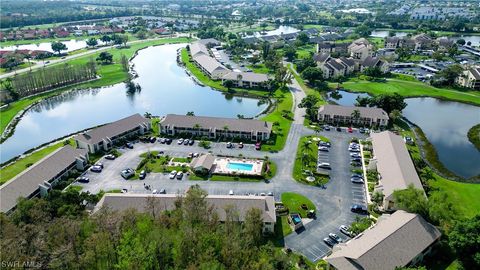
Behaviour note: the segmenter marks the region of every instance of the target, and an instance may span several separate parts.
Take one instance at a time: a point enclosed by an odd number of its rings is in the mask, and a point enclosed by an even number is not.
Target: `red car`
[[[261,148],[261,143],[259,142],[258,141],[255,145],[255,149],[258,150],[262,149]]]
[[[353,129],[350,127],[349,126],[348,131],[349,133],[353,133]]]

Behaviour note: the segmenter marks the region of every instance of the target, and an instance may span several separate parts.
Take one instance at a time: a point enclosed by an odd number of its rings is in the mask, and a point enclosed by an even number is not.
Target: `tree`
[[[361,114],[359,110],[357,109],[356,109],[352,111],[351,116],[351,117],[355,123],[359,121],[358,120],[361,118]]]
[[[256,55],[254,55],[249,59],[250,63],[254,66],[256,66],[256,65],[260,60],[259,56],[255,54]]]
[[[2,68],[6,68],[9,70],[11,70],[16,67],[22,63],[22,56],[16,53],[9,53],[11,54],[7,54],[5,62],[1,65]]]
[[[113,55],[111,53],[107,52],[101,52],[97,58],[95,59],[103,64],[111,64],[113,61]]]
[[[313,67],[308,67],[301,73],[301,77],[306,80],[308,81],[308,82],[311,86],[315,86],[318,81],[323,81],[323,73],[319,68]]]
[[[458,44],[462,46],[466,44],[466,41],[463,39],[459,39],[455,42]]]
[[[381,108],[388,114],[390,114],[393,110],[397,110],[401,112],[407,105],[408,104],[404,101],[404,97],[398,94],[399,93],[396,93],[392,94],[383,94],[373,97],[370,101],[370,106],[375,106]]]
[[[7,78],[7,79],[0,81],[1,88],[2,90],[7,92],[13,101],[15,101],[19,99],[19,95],[18,92],[15,91],[13,87],[11,78]]]
[[[390,119],[394,122],[402,117],[402,115],[401,111],[400,111],[396,109],[392,110],[389,115]]]
[[[363,97],[361,96],[357,96],[356,100],[355,101],[355,106],[362,107],[367,107],[371,102],[371,98],[367,96]]]
[[[122,69],[126,72],[129,70],[129,65],[127,57],[123,54],[122,53],[121,58]]]
[[[262,234],[263,220],[261,211],[257,208],[252,208],[247,211],[245,218],[243,233],[245,236],[245,240],[248,246],[252,247],[256,247],[260,246],[262,239]]]
[[[301,73],[307,68],[310,67],[316,67],[316,63],[313,59],[313,57],[308,57],[302,60],[297,63],[297,70],[300,74]]]
[[[223,86],[224,86],[229,90],[234,86],[234,82],[231,80],[227,80],[223,81]]]
[[[291,83],[291,78],[288,73],[287,69],[283,66],[282,66],[278,68],[275,73],[275,80],[280,86],[284,86],[289,83]]]
[[[435,78],[441,79],[443,83],[441,84],[449,86],[454,85],[457,78],[463,71],[463,67],[457,64],[455,64],[447,67],[442,70],[437,74],[436,73]]]
[[[93,38],[91,38],[86,41],[86,45],[90,47],[94,47],[98,45],[98,43],[97,39],[92,37]]]
[[[308,95],[304,98],[303,98],[298,106],[300,108],[306,108],[306,113],[307,117],[310,121],[314,121],[318,118],[317,117],[318,108],[316,104],[319,102],[319,98],[317,96],[313,95]]]
[[[67,50],[67,46],[63,43],[59,42],[52,42],[51,45],[51,47],[53,51],[58,53],[59,55],[61,51]]]
[[[449,241],[449,245],[454,251],[457,255],[465,269],[479,269],[480,267],[480,215],[476,215],[475,217],[461,221],[457,222],[448,237]]]
[[[188,116],[195,116],[194,112],[192,111],[190,111],[185,114]]]
[[[297,52],[295,48],[291,46],[286,46],[288,47],[284,48],[284,55],[287,59],[290,63],[291,62],[297,58]]]
[[[307,34],[305,32],[301,32],[300,35],[299,33],[296,39],[301,45],[304,45],[308,43],[309,42],[309,38]]]
[[[142,30],[139,31],[135,34],[138,39],[145,39],[147,37],[147,33],[146,31],[142,29]]]
[[[359,25],[361,26],[356,27],[354,31],[361,37],[367,38],[368,37],[371,35],[371,29],[365,24]]]
[[[111,37],[107,35],[104,35],[99,39],[106,44],[110,42],[111,40],[112,42],[112,38]]]
[[[378,78],[383,76],[383,72],[381,71],[379,67],[369,67],[364,70],[364,74],[371,77]]]
[[[415,188],[412,183],[406,189],[400,190],[396,190],[393,192],[393,196],[395,203],[396,208],[404,210],[412,213],[416,213],[428,220],[428,204],[423,190]]]

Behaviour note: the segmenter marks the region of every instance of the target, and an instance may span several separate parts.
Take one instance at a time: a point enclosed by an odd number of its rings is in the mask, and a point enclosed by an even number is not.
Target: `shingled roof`
[[[350,116],[354,110],[358,110],[362,117],[366,117],[374,119],[383,119],[388,120],[389,118],[387,114],[383,109],[370,107],[364,107],[346,106],[326,104],[321,106],[318,112],[322,114],[333,115]]]
[[[268,76],[265,74],[250,72],[231,72],[225,75],[224,75],[222,79],[228,80],[232,80],[237,81],[240,75],[242,81],[249,82],[261,83],[266,82],[269,80]]]
[[[202,54],[194,57],[193,58],[196,63],[197,61],[197,63],[211,74],[212,74],[213,71],[218,70],[227,70],[227,68],[220,63],[215,59],[212,57],[205,55]]]
[[[139,212],[149,212],[149,205],[153,202],[157,213],[168,210],[174,210],[176,201],[182,198],[182,195],[172,194],[130,194],[108,193],[103,196],[93,211],[96,212],[103,208],[107,208],[112,211],[124,211],[129,209],[133,209]],[[208,205],[212,207],[217,213],[220,221],[226,221],[226,207],[232,206],[238,211],[239,221],[244,221],[247,213],[250,209],[255,208],[261,210],[262,214],[263,222],[276,222],[275,207],[275,203],[273,197],[269,196],[243,196],[221,195],[210,195],[205,198]]]
[[[100,142],[107,138],[111,138],[121,134],[128,131],[132,130],[141,125],[147,126],[150,121],[137,113],[128,117],[122,119],[88,131],[78,135],[73,139],[91,144],[95,144]]]
[[[398,209],[393,215],[384,215],[380,217],[376,225],[365,231],[349,242],[335,246],[332,254],[324,259],[337,269],[344,270],[360,270],[358,269],[379,270],[392,269],[405,266],[432,244],[440,237],[441,233],[432,225],[425,221],[422,217],[417,214],[412,214]]]
[[[17,200],[19,197],[23,197],[27,198],[37,190],[42,183],[43,185],[45,181],[50,181],[71,164],[78,158],[84,159],[88,151],[85,149],[75,149],[68,145],[54,151],[13,178],[0,186],[0,212],[7,212],[16,206]]]

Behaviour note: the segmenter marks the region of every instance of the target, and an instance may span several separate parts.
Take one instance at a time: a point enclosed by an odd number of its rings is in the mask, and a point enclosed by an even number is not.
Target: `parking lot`
[[[314,187],[299,183],[293,180],[292,176],[293,164],[300,136],[315,135],[313,131],[304,127],[300,124],[293,124],[284,149],[277,153],[268,153],[255,150],[255,145],[246,143],[241,150],[236,144],[233,148],[228,148],[224,142],[212,142],[209,150],[198,146],[198,141],[193,145],[178,145],[175,140],[170,145],[158,143],[145,143],[139,142],[135,143],[133,149],[118,149],[123,154],[112,161],[103,158],[99,161],[104,164],[103,172],[97,173],[88,171],[85,175],[90,178],[90,182],[85,184],[75,183],[82,186],[84,191],[96,193],[101,190],[106,191],[126,189],[128,193],[150,193],[154,190],[165,189],[167,193],[182,193],[194,184],[198,184],[210,194],[223,195],[229,194],[230,190],[236,195],[257,194],[272,192],[276,201],[280,201],[282,192],[296,192],[309,198],[317,206],[317,218],[305,225],[305,230],[292,233],[285,238],[286,246],[303,254],[311,260],[316,261],[330,252],[331,248],[322,241],[330,233],[335,233],[343,238],[347,238],[338,229],[340,225],[348,225],[355,220],[356,215],[349,210],[353,203],[365,203],[363,184],[353,184],[350,180],[351,173],[350,158],[348,147],[352,137],[366,137],[356,131],[352,134],[345,131],[324,131],[319,134],[329,138],[331,142],[329,152],[319,152],[319,162],[327,162],[331,164],[330,181],[323,187]],[[171,157],[186,157],[190,153],[205,153],[210,152],[215,155],[241,156],[255,158],[263,158],[267,155],[271,161],[277,164],[277,173],[269,182],[193,181],[184,176],[182,180],[170,179],[167,173],[149,173],[144,180],[125,180],[120,175],[121,170],[129,167],[135,169],[140,161],[140,154],[149,151],[162,151]]]

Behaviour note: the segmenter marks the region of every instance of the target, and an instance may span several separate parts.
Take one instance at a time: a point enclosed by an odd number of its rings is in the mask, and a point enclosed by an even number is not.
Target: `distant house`
[[[395,209],[395,204],[393,196],[394,191],[408,188],[409,185],[413,185],[414,187],[423,191],[423,187],[414,165],[402,137],[388,131],[378,133],[371,133],[370,137],[372,142],[373,152],[373,158],[370,162],[369,167],[371,170],[375,166],[379,176],[379,183],[375,188],[375,190],[380,192],[384,195],[383,206],[384,210],[390,210]]]
[[[384,47],[387,49],[396,49],[403,46],[402,45],[403,39],[399,37],[393,36],[395,37],[387,37],[385,38]]]
[[[219,46],[221,45],[220,41],[217,40],[213,38],[209,38],[207,39],[202,39],[197,41],[198,43],[203,44],[203,45],[208,47],[213,46]]]
[[[73,170],[84,170],[88,162],[88,151],[83,149],[75,149],[68,145],[56,150],[20,173],[10,180],[0,186],[0,211],[6,213],[12,211],[16,206],[19,197],[30,198],[46,195],[51,188],[60,180],[68,177]]]
[[[159,123],[159,129],[162,134],[170,135],[173,136],[179,134],[186,134],[214,139],[223,137],[230,138],[239,138],[254,141],[259,141],[268,140],[272,131],[272,125],[270,122],[248,119],[223,118],[215,117],[191,116],[168,114]]]
[[[325,42],[321,42],[317,44],[317,53],[330,53],[330,54],[335,52],[340,53],[347,53],[349,44],[347,43],[343,43]]]
[[[356,67],[355,61],[351,58],[341,57],[337,59],[332,57],[327,53],[323,53],[319,54],[315,54],[312,59],[316,62],[318,67],[322,70],[324,78],[328,79],[331,78],[337,78],[342,76],[346,76],[350,74],[355,71],[355,65]]]
[[[380,71],[385,72],[387,71],[389,67],[387,62],[384,61],[377,57],[368,56],[368,57],[364,59],[361,63],[360,67],[360,71],[363,72],[365,69],[370,68],[379,68]]]
[[[78,147],[83,149],[87,149],[90,153],[95,153],[99,151],[107,151],[111,149],[116,142],[129,137],[146,133],[151,127],[150,120],[145,118],[139,114],[136,114],[111,123],[90,130],[82,133],[74,137]]]
[[[99,35],[100,33],[100,31],[96,29],[89,29],[88,31],[87,29],[87,34],[90,35]]]
[[[455,46],[456,46],[455,42],[452,40],[445,37],[441,37],[443,38],[438,38],[436,41],[437,46],[439,51],[447,51],[451,48]]]
[[[220,79],[227,74],[232,72],[220,63],[214,58],[207,55],[203,55],[201,54],[194,57],[193,58],[194,61],[200,69],[210,77],[210,78],[215,79]]]
[[[379,108],[365,107],[344,106],[338,105],[332,105],[328,104],[321,106],[318,112],[318,120],[325,123],[334,124],[355,124],[367,126],[387,126],[389,118],[387,114],[384,110]],[[360,116],[357,120],[353,116],[353,112],[357,110],[360,114]]]
[[[252,209],[260,209],[263,226],[263,232],[268,233],[273,233],[276,221],[275,204],[273,197],[269,196],[246,196],[224,195],[208,195],[205,199],[207,205],[213,209],[217,214],[218,220],[222,222],[226,221],[226,209],[232,207],[237,214],[239,222],[244,222],[248,211]],[[182,199],[183,195],[171,194],[133,194],[106,193],[98,203],[94,210],[94,214],[102,209],[107,209],[111,211],[124,211],[129,209],[133,209],[142,213],[152,213],[152,210],[157,215],[165,211],[173,211],[176,207],[176,202]]]
[[[199,42],[195,42],[191,44],[190,43],[189,50],[190,48],[190,53],[192,57],[193,58],[197,56],[204,55],[209,56],[209,52],[207,46]]]
[[[224,82],[228,80],[233,82],[234,87],[247,88],[267,88],[268,86],[267,84],[269,80],[269,77],[265,74],[256,73],[250,72],[231,72],[229,73],[228,73],[222,77],[222,82]]]
[[[203,154],[198,157],[192,159],[190,166],[194,172],[204,173],[205,174],[211,172],[213,168],[215,160],[215,158],[212,154],[208,153],[209,154]]]
[[[348,51],[353,59],[361,60],[362,61],[366,59],[368,57],[373,55],[373,47],[369,42],[369,41],[364,38],[360,38],[352,42],[353,43],[348,46]]]
[[[463,71],[463,72],[456,80],[456,81],[460,86],[468,88],[476,89],[480,89],[480,67],[474,67]]]
[[[437,242],[441,235],[440,231],[434,226],[423,219],[420,215],[409,213],[400,210],[390,215],[382,215],[376,224],[346,243],[341,243],[335,246],[331,255],[328,256],[324,259],[329,263],[330,269],[347,270],[357,270],[361,269],[376,270],[395,269],[399,267],[413,266],[423,260],[424,256],[430,253],[433,245]]]

